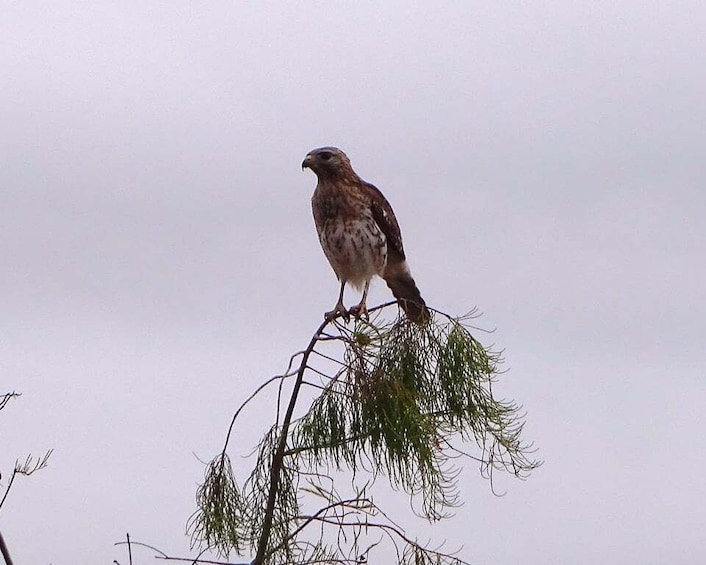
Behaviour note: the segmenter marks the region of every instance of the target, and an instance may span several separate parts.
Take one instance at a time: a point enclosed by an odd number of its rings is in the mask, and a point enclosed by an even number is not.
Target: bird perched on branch
[[[317,231],[321,245],[326,256],[341,284],[338,302],[332,311],[325,313],[328,319],[341,315],[346,319],[352,314],[357,317],[367,315],[366,299],[371,279],[375,274],[383,278],[409,319],[418,323],[424,323],[430,315],[407,265],[399,225],[390,204],[376,187],[362,180],[354,171],[347,156],[340,149],[333,147],[323,147],[309,151],[302,164],[302,169],[309,168],[318,176],[318,183],[312,198],[312,208]],[[343,303],[344,290],[347,282],[363,293],[359,304],[347,311]]]

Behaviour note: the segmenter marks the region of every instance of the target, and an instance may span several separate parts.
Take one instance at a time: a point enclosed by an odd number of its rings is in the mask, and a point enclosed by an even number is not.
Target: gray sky
[[[125,550],[112,546],[127,533],[173,554],[189,553],[184,529],[204,467],[193,454],[207,461],[219,451],[232,412],[250,390],[285,367],[289,354],[301,348],[337,295],[337,284],[315,237],[309,201],[316,179],[298,168],[307,150],[335,144],[347,152],[360,176],[380,187],[396,209],[414,276],[428,304],[458,315],[477,305],[485,314],[480,324],[498,331],[486,339],[507,352],[502,394],[523,404],[528,414],[525,438],[535,441],[546,464],[527,481],[501,480],[506,497],[496,498],[471,465],[463,477],[464,506],[457,518],[434,531],[474,564],[688,563],[704,559],[705,372],[706,129],[706,8],[700,2],[449,2],[413,8],[409,3],[71,2],[7,2],[0,18],[0,265],[0,391],[19,390],[24,396],[0,413],[3,486],[16,457],[55,448],[49,470],[17,483],[0,516],[0,527],[18,564],[126,563]],[[265,402],[237,432],[238,448],[248,449],[269,420]],[[370,303],[390,297],[384,283],[376,283]]]

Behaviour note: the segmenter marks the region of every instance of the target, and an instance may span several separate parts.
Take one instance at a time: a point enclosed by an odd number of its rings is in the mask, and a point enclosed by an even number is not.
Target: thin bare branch
[[[8,403],[11,399],[21,396],[21,393],[18,393],[14,391],[0,395],[0,410],[2,410]]]
[[[14,565],[10,555],[5,540],[0,532],[0,553],[3,557],[6,565]]]
[[[289,428],[304,376],[305,369],[309,358],[316,345],[319,335],[332,320],[326,320],[319,325],[303,354],[290,400],[281,428],[279,440],[276,451],[273,456],[270,473],[271,477],[262,531],[257,548],[257,553],[253,565],[262,565],[267,550],[275,505],[280,481],[280,473],[284,456]]]
[[[3,496],[0,500],[0,507],[1,509],[6,500],[13,485],[15,478],[19,475],[26,476],[30,476],[34,473],[46,467],[53,450],[49,450],[44,455],[44,456],[35,460],[30,453],[22,464],[17,459]]]

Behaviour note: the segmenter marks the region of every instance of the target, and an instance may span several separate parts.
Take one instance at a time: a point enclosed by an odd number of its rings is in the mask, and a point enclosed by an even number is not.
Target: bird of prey
[[[383,278],[409,319],[421,324],[429,319],[429,312],[411,274],[406,261],[399,225],[390,204],[376,187],[362,180],[354,171],[346,154],[336,147],[323,147],[309,151],[302,164],[302,169],[309,168],[318,176],[318,182],[312,198],[312,210],[319,239],[324,252],[341,284],[339,298],[334,309],[326,313],[327,320],[340,315],[347,320],[350,314],[367,317],[366,299],[371,278],[376,275]],[[342,304],[346,282],[363,292],[360,303],[349,310]]]

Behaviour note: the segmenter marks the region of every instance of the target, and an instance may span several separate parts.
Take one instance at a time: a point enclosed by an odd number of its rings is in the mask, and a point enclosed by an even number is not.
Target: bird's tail
[[[409,319],[414,322],[420,324],[426,323],[430,318],[430,313],[410,272],[404,261],[392,267],[389,262],[385,272],[384,279],[395,297]]]

